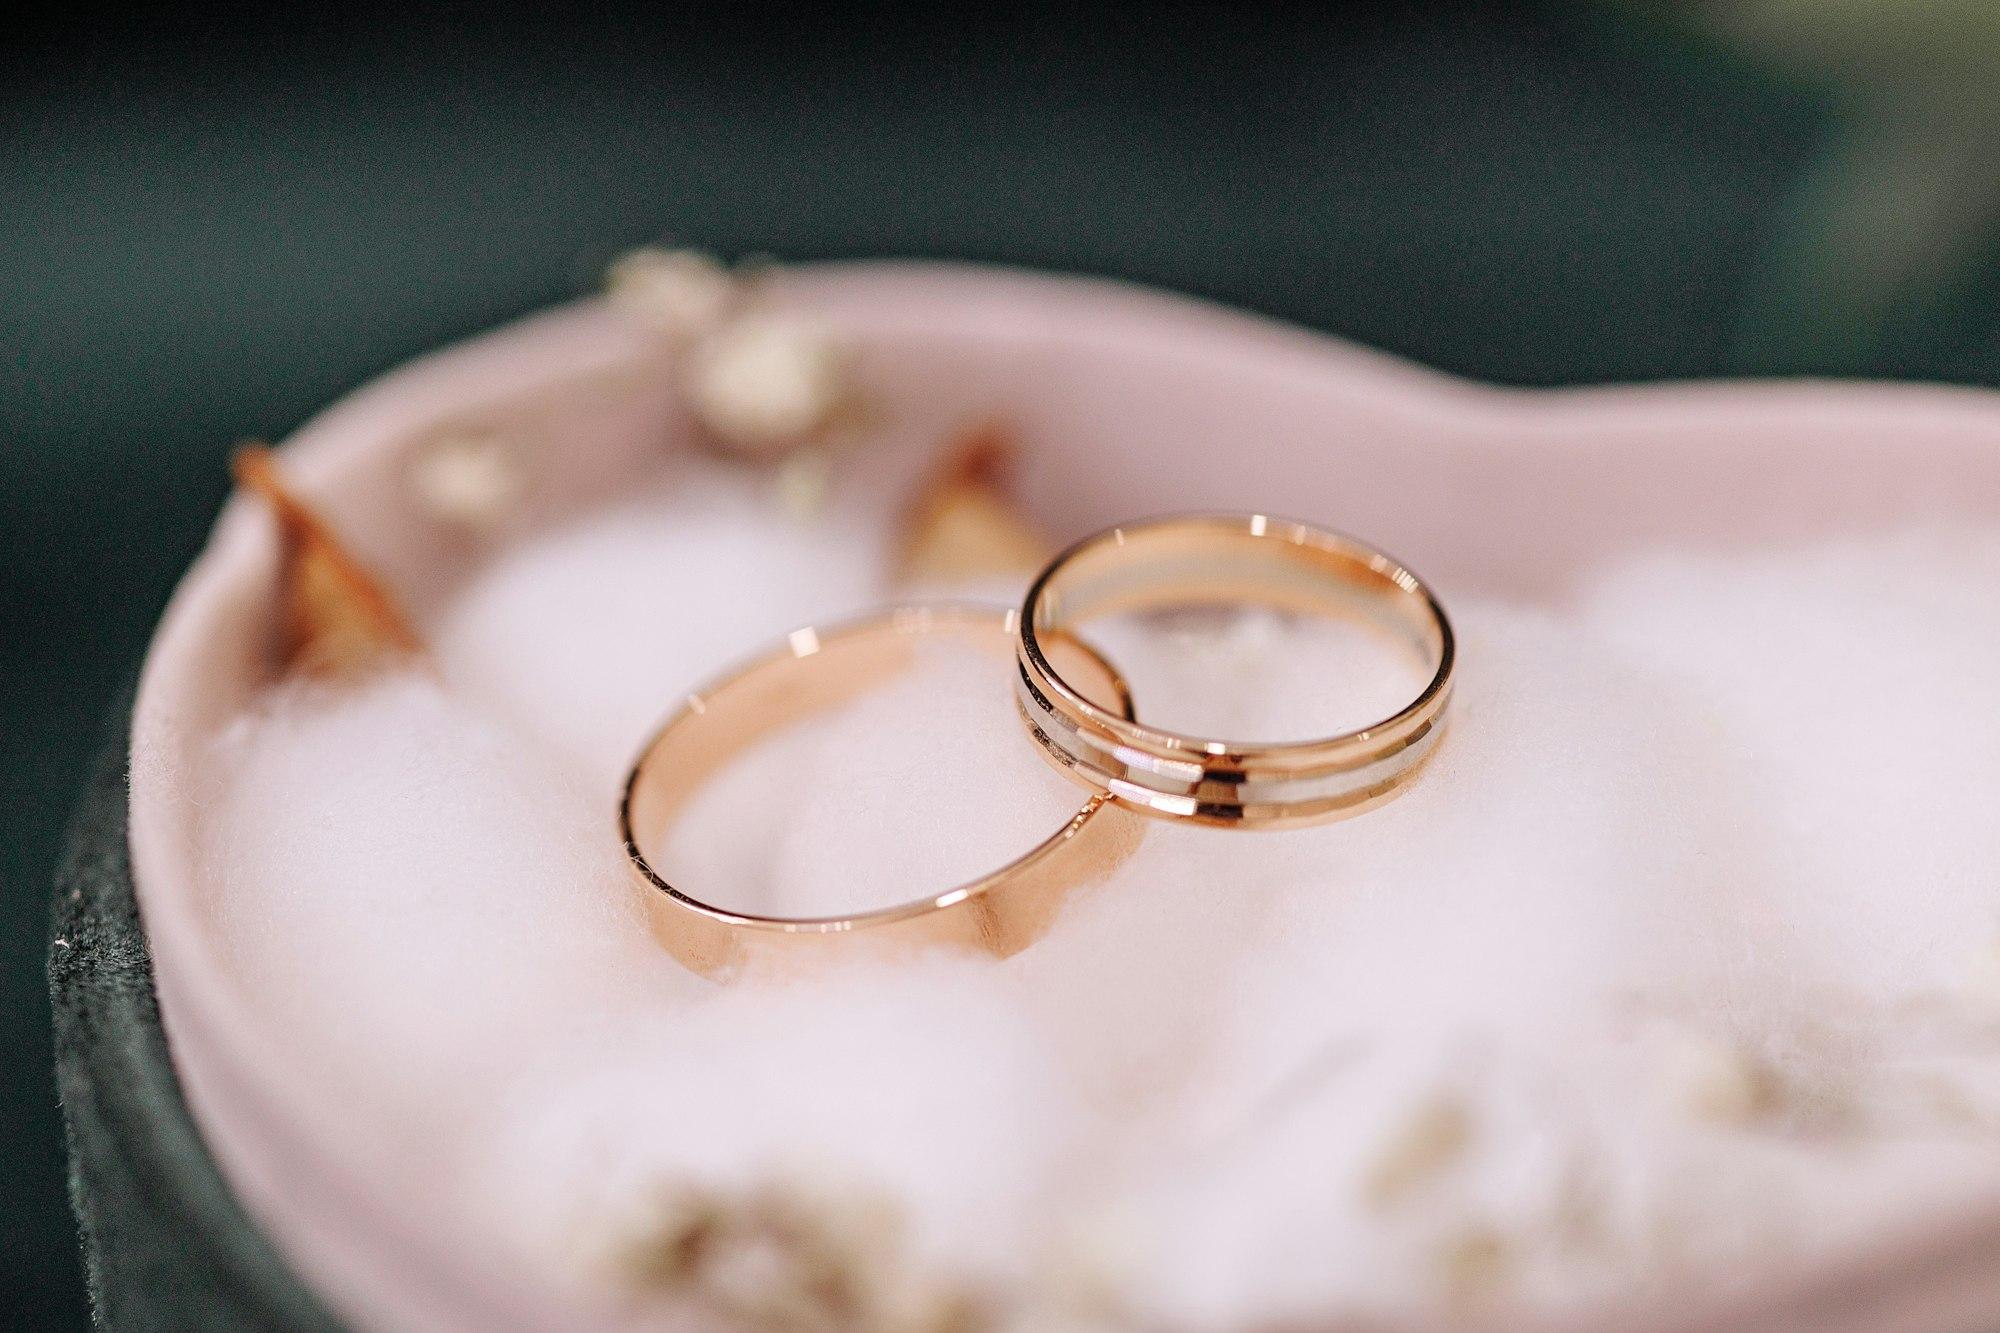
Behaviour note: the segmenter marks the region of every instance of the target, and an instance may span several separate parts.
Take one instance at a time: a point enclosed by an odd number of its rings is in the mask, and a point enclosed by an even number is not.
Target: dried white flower
[[[778,497],[785,512],[795,520],[806,521],[823,511],[832,483],[832,462],[828,449],[816,447],[802,447],[789,454],[780,465],[777,476]]]
[[[1511,1250],[1506,1238],[1496,1227],[1473,1222],[1455,1231],[1441,1246],[1437,1257],[1441,1276],[1452,1301],[1461,1307],[1483,1303],[1503,1284],[1512,1258]]]
[[[735,1191],[689,1186],[661,1191],[647,1209],[623,1222],[617,1263],[630,1286],[720,1316],[738,1326],[784,1333],[972,1333],[991,1325],[984,1305],[965,1290],[922,1271],[910,1258],[895,1207],[877,1195],[804,1177],[784,1177]]]
[[[1472,1116],[1461,1098],[1442,1094],[1425,1102],[1390,1136],[1368,1168],[1362,1184],[1363,1197],[1376,1211],[1387,1211],[1402,1202],[1413,1193],[1460,1161],[1472,1142],[1473,1130]]]
[[[836,340],[819,323],[796,316],[763,313],[733,321],[694,350],[687,380],[688,399],[700,421],[726,445],[752,455],[768,455],[794,447],[828,424],[846,395],[845,363]]]
[[[479,532],[489,532],[506,524],[518,511],[526,489],[525,467],[515,443],[496,433],[465,432],[446,434],[424,444],[411,459],[409,478],[417,498],[426,510],[439,519]]]
[[[606,270],[606,297],[610,305],[665,335],[676,352],[676,367],[689,407],[712,440],[726,450],[752,461],[780,457],[808,443],[820,443],[848,400],[845,359],[836,340],[816,321],[766,308],[769,265],[727,268],[710,256],[696,251],[644,248],[623,255]]]
[[[710,255],[690,250],[670,250],[648,247],[627,252],[609,266],[606,276],[606,297],[612,306],[677,341],[688,342],[707,336],[718,328],[739,302],[740,280]]]
[[[1787,1101],[1782,1081],[1769,1065],[1738,1046],[1698,1034],[1682,1034],[1669,1049],[1666,1072],[1680,1103],[1697,1117],[1739,1126],[1763,1119],[1781,1110]]]

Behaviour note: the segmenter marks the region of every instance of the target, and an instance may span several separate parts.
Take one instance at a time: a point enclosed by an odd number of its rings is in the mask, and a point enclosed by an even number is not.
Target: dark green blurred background
[[[43,970],[50,868],[100,724],[225,492],[223,458],[241,436],[281,436],[334,396],[413,353],[578,291],[619,247],[665,236],[735,254],[955,256],[1131,277],[1257,308],[1481,378],[1537,385],[1806,370],[2000,382],[1991,222],[2000,188],[2000,41],[1986,1],[1868,7],[1771,0],[1657,14],[1612,4],[1351,6],[1310,22],[1216,11],[1111,19],[1072,6],[953,30],[900,15],[628,7],[585,20],[395,15],[359,35],[292,14],[24,21],[0,42],[0,1001],[0,1323],[63,1328],[84,1319],[51,1078]]]

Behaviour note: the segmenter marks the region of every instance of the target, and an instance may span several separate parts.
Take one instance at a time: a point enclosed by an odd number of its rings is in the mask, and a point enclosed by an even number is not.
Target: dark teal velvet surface
[[[234,1200],[206,1153],[174,1080],[152,988],[148,955],[131,888],[125,836],[126,728],[115,726],[71,826],[68,854],[58,875],[48,973],[55,1014],[57,1081],[68,1116],[71,1141],[71,1196],[86,1238],[88,1290],[101,1324],[122,1330],[173,1331],[334,1330],[338,1325],[292,1275]]]

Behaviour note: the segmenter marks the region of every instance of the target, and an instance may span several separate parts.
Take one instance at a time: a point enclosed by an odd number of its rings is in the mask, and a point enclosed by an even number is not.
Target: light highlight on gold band
[[[1440,603],[1413,572],[1367,543],[1311,525],[1257,514],[1217,514],[1156,519],[1114,527],[1078,543],[1057,557],[1029,589],[1020,619],[1018,698],[1027,725],[1051,762],[1081,784],[1143,814],[1237,828],[1284,828],[1348,817],[1389,799],[1411,781],[1438,742],[1450,694],[1455,652],[1452,630]],[[1343,735],[1283,743],[1249,743],[1181,734],[1137,723],[1086,680],[1070,678],[1048,650],[1091,619],[1170,607],[1258,605],[1290,612],[1369,620],[1398,632],[1421,657],[1431,675],[1417,697],[1390,718]]]
[[[966,604],[905,606],[844,624],[794,631],[781,647],[690,696],[654,733],[628,776],[620,811],[620,831],[636,881],[644,889],[655,934],[674,957],[701,974],[722,978],[752,965],[803,961],[833,936],[861,936],[894,948],[957,945],[1005,957],[1042,935],[1070,891],[1110,873],[1139,843],[1140,823],[1102,797],[1093,797],[1052,837],[1000,870],[944,893],[879,910],[838,917],[781,917],[734,911],[696,898],[650,861],[642,846],[656,845],[694,792],[730,760],[771,733],[865,694],[914,664],[921,638],[949,638],[1007,661],[1018,639],[1016,611]],[[1107,702],[1113,713],[1130,718],[1131,701],[1119,673],[1072,639],[1057,635],[1051,650],[1066,670]]]

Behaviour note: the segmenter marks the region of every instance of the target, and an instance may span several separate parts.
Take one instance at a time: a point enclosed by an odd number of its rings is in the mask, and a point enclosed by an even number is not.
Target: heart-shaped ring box
[[[1954,516],[2000,524],[2000,396],[1930,387],[1726,384],[1551,392],[1505,391],[1458,382],[1351,346],[1190,301],[1094,282],[932,265],[868,264],[796,270],[780,280],[779,300],[820,314],[852,348],[868,400],[883,407],[881,436],[856,462],[905,487],[941,435],[969,419],[1000,412],[1020,427],[1022,502],[1058,537],[1152,510],[1256,508],[1281,495],[1289,509],[1359,527],[1455,592],[1556,597],[1577,574],[1622,553],[1664,545],[1724,552]],[[196,870],[199,811],[173,777],[268,678],[276,549],[265,515],[238,499],[175,595],[149,652],[136,704],[129,810],[131,865],[175,1076],[228,1186],[306,1284],[358,1323],[400,1328],[556,1327],[571,1322],[549,1292],[422,1228],[337,1145],[338,1091],[314,1087],[220,964]],[[667,377],[630,373],[656,354],[643,331],[589,302],[531,319],[402,368],[321,415],[287,444],[286,467],[378,570],[420,607],[436,604],[478,557],[475,547],[450,542],[412,500],[405,472],[412,449],[441,432],[532,410],[540,436],[533,519],[548,520],[610,494],[648,457],[690,434]],[[1970,1312],[2000,1310],[2000,1198],[1986,1216],[1954,1217],[1803,1270],[1781,1272],[1714,1305],[1589,1312],[1576,1327],[1962,1328]]]

